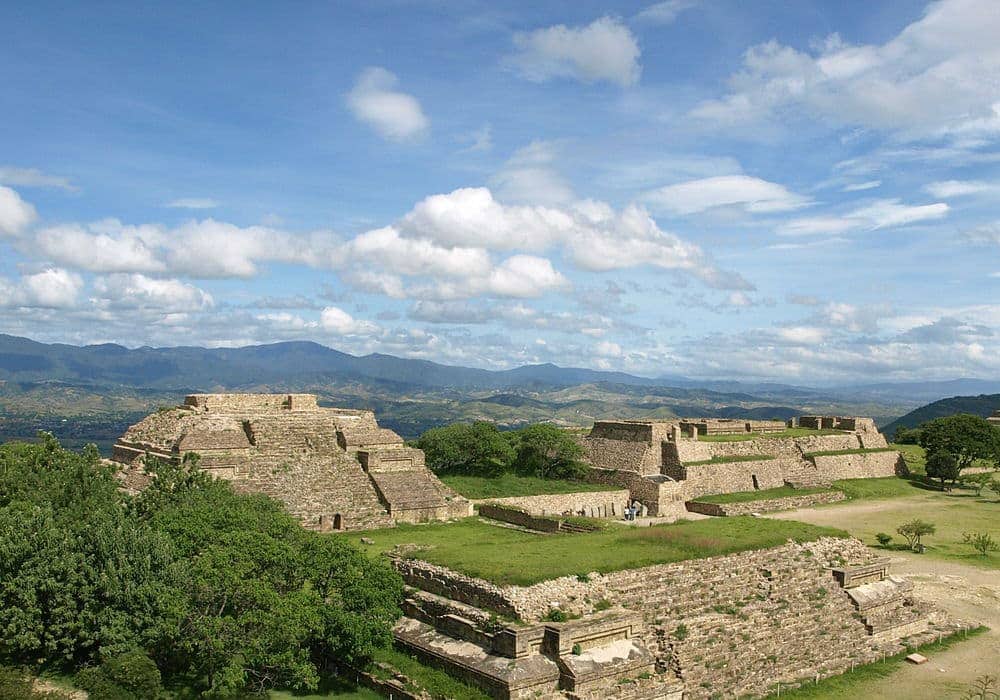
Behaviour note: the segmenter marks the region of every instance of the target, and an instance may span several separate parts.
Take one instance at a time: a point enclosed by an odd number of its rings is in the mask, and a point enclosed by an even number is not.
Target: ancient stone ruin
[[[993,425],[1000,427],[1000,410],[995,410],[990,417],[987,418],[987,421]]]
[[[419,522],[471,515],[471,504],[441,483],[425,466],[423,452],[406,446],[399,435],[378,425],[371,411],[320,407],[314,394],[200,394],[188,396],[182,406],[157,412],[130,427],[114,446],[112,461],[131,467],[124,476],[143,479],[142,465],[148,457],[179,464],[190,452],[199,455],[199,466],[214,476],[232,481],[237,491],[263,493],[278,499],[307,527],[315,529],[364,529],[389,526],[397,522]]]
[[[684,503],[703,495],[764,490],[785,486],[796,487],[824,486],[841,479],[887,477],[905,472],[905,465],[899,452],[889,448],[886,440],[870,418],[803,416],[787,425],[779,421],[754,421],[713,419],[660,421],[650,420],[597,421],[583,442],[591,469],[588,480],[629,489],[632,498],[641,502],[650,515],[677,518],[687,513]],[[791,426],[823,431],[798,437],[773,436]],[[717,436],[726,433],[751,438],[726,441],[699,441],[699,435]]]
[[[392,561],[408,585],[402,620],[395,626],[396,641],[423,661],[484,690],[497,700],[536,698],[678,700],[682,698],[760,697],[867,663],[962,628],[913,598],[911,583],[888,574],[888,560],[877,557],[856,539],[826,538],[813,542],[602,574],[563,577],[527,586],[500,586],[416,559],[397,558]],[[554,609],[563,612],[568,621],[547,621]]]

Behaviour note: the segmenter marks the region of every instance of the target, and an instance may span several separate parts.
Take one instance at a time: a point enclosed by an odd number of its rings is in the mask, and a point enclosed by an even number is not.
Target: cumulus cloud
[[[379,135],[388,140],[399,142],[417,139],[426,133],[429,127],[429,122],[416,98],[397,89],[398,79],[396,75],[381,67],[371,67],[364,70],[347,96],[347,104],[355,118],[373,128]]]
[[[588,83],[604,81],[626,86],[636,84],[640,74],[638,42],[632,33],[620,20],[603,16],[586,26],[568,27],[562,24],[529,32],[521,32],[514,35],[514,43],[518,51],[508,59],[510,64],[528,80],[542,82],[555,78],[572,78]]]
[[[84,283],[79,275],[60,268],[48,268],[38,273],[23,275],[17,284],[0,277],[0,306],[7,308],[25,307],[30,308],[66,309],[75,306]]]
[[[377,333],[379,328],[376,324],[366,321],[356,319],[338,307],[332,306],[323,309],[320,316],[320,325],[325,330],[339,336],[370,335]]]
[[[11,166],[0,166],[0,185],[6,185],[30,187],[45,187],[62,189],[66,191],[75,192],[80,189],[73,185],[69,179],[65,177],[51,175],[33,168],[19,168]]]
[[[97,278],[94,282],[94,290],[101,302],[106,302],[107,306],[118,308],[145,308],[154,309],[162,313],[198,311],[210,308],[215,304],[211,295],[194,286],[175,279],[158,279],[139,274],[115,274]]]
[[[791,192],[782,185],[746,175],[728,175],[693,180],[663,187],[644,194],[644,200],[657,210],[682,215],[687,215],[702,212],[716,207],[736,205],[750,213],[769,213],[793,210],[811,204],[809,199]]]
[[[0,235],[7,235],[14,236],[19,234],[37,219],[37,215],[33,206],[22,199],[16,191],[7,187],[0,186]]]
[[[777,119],[787,122],[789,109],[798,107],[806,115],[818,116],[832,122],[894,131],[905,137],[948,136],[952,135],[990,137],[1000,135],[1000,100],[994,87],[1000,80],[1000,17],[993,0],[943,0],[928,5],[923,16],[884,44],[850,45],[834,34],[812,52],[801,51],[772,41],[748,49],[741,70],[730,78],[731,92],[723,98],[702,103],[692,112],[696,119],[727,123]]]

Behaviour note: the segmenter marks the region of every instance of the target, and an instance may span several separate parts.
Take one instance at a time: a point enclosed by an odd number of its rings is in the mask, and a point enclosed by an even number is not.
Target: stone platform
[[[158,411],[129,428],[113,447],[112,460],[122,465],[130,482],[142,483],[145,460],[153,458],[179,464],[188,454],[198,454],[200,467],[215,477],[230,480],[238,491],[267,494],[279,500],[307,527],[315,529],[366,529],[390,526],[396,522],[418,522],[470,516],[472,503],[450,490],[426,468],[422,451],[406,447],[400,435],[380,427],[371,411],[320,407],[314,394],[200,394],[188,396],[180,407]]]

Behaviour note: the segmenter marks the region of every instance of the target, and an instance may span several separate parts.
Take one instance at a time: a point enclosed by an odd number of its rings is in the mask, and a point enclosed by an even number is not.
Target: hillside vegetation
[[[976,396],[957,396],[939,400],[913,410],[888,424],[883,428],[883,432],[890,438],[894,435],[895,431],[899,428],[911,429],[936,418],[965,413],[987,418],[995,411],[1000,409],[1000,394],[984,394]]]

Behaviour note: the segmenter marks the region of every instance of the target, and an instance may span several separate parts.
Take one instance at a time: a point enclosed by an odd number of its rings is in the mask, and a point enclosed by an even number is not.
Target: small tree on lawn
[[[936,532],[936,525],[923,521],[919,519],[915,519],[902,525],[897,528],[897,533],[903,536],[907,541],[911,549],[915,550],[921,546],[921,538],[926,535],[930,535]]]
[[[953,483],[959,478],[961,469],[955,456],[949,452],[943,451],[938,451],[928,456],[926,462],[925,470],[927,475],[932,478],[940,480],[942,490],[946,490],[946,482],[950,481]]]
[[[992,551],[996,551],[1000,549],[1000,545],[992,537],[989,533],[963,533],[963,542],[972,546],[981,556],[986,557]]]
[[[886,547],[890,544],[892,540],[892,536],[888,534],[883,532],[876,533],[876,539],[881,547]]]
[[[977,497],[982,495],[982,491],[990,486],[993,480],[993,475],[986,473],[972,474],[961,477],[961,483],[965,486],[972,489]]]

